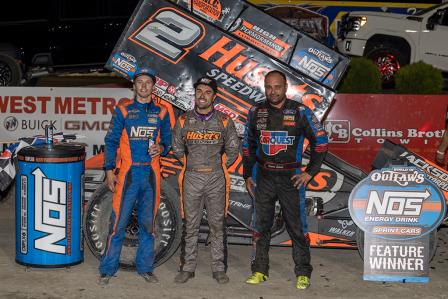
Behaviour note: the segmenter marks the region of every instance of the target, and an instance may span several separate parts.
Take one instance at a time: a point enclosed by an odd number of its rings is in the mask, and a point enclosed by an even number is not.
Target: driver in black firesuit
[[[255,197],[256,245],[255,259],[252,264],[252,275],[246,279],[246,283],[253,284],[258,284],[268,279],[269,261],[268,255],[275,208],[275,201],[279,200],[287,230],[292,240],[292,253],[295,265],[295,272],[297,279],[296,286],[299,290],[309,288],[312,269],[310,262],[309,243],[303,231],[304,216],[300,211],[304,202],[304,188],[312,177],[318,173],[327,150],[328,139],[324,129],[311,110],[299,102],[287,99],[286,92],[288,87],[285,75],[278,71],[271,71],[266,75],[264,83],[267,102],[257,104],[251,108],[247,122],[243,150],[244,176],[249,193]],[[311,154],[309,163],[304,172],[301,172],[302,151],[305,138],[309,141]],[[253,170],[256,171],[256,185],[253,179]],[[255,195],[253,192],[255,185]]]

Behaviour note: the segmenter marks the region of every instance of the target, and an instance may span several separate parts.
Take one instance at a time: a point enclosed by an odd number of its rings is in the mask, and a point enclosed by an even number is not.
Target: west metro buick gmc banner
[[[104,137],[109,127],[109,123],[116,104],[121,98],[132,98],[133,94],[131,90],[123,88],[58,88],[36,87],[0,87],[0,143],[2,143],[1,151],[3,151],[8,143],[13,143],[22,137],[30,137],[40,134],[44,135],[44,126],[51,124],[55,126],[55,132],[63,132],[67,134],[77,134],[84,137],[77,141],[87,143],[86,153],[89,158],[103,150]]]
[[[335,95],[333,91],[305,75],[299,73],[289,66],[259,51],[252,45],[241,39],[241,35],[228,33],[174,4],[163,1],[146,1],[141,2],[111,55],[106,67],[131,80],[138,68],[147,67],[155,70],[159,79],[165,83],[158,87],[155,94],[183,110],[192,109],[193,84],[200,76],[207,75],[217,80],[219,87],[217,103],[227,110],[237,123],[241,124],[245,123],[249,109],[255,103],[266,100],[262,84],[264,76],[269,70],[280,70],[286,73],[290,87],[288,97],[302,102],[314,110],[317,117],[321,120]],[[292,48],[286,51],[286,44],[277,40],[284,48],[273,47],[279,52],[291,52]],[[234,14],[232,6],[227,8],[227,18]],[[266,15],[261,11],[257,11],[262,16]],[[240,6],[236,1],[235,9]]]
[[[431,161],[434,161],[436,148],[444,132],[445,126],[445,113],[448,106],[448,97],[444,95],[437,96],[395,95],[344,94],[338,94],[325,120],[325,124],[330,140],[329,150],[351,164],[361,167],[364,171],[370,172],[372,161],[386,139],[401,145]]]

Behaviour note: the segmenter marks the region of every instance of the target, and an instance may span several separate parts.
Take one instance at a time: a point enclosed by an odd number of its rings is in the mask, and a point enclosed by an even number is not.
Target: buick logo
[[[11,116],[8,116],[4,121],[4,126],[6,130],[11,131],[15,131],[17,129],[18,125],[18,121],[15,117]]]

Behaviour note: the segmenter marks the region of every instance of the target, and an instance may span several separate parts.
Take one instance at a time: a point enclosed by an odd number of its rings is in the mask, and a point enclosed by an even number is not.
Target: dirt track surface
[[[85,260],[82,264],[70,268],[50,269],[27,268],[15,263],[15,247],[14,200],[10,199],[0,203],[0,298],[166,298],[198,298],[202,299],[223,298],[356,298],[448,298],[448,228],[444,228],[439,231],[439,248],[431,265],[429,284],[403,284],[362,281],[363,264],[357,252],[353,250],[321,249],[312,249],[312,261],[314,268],[311,288],[305,291],[296,290],[294,286],[295,281],[290,248],[273,247],[270,252],[271,260],[270,279],[262,285],[254,286],[245,284],[244,279],[250,274],[249,267],[250,246],[229,245],[229,273],[230,281],[227,285],[218,285],[211,277],[209,262],[209,248],[199,244],[199,263],[195,278],[183,285],[174,284],[173,279],[177,272],[177,254],[155,271],[160,280],[160,284],[148,284],[134,272],[119,271],[107,287],[101,287],[96,284],[98,262],[88,250],[85,251]]]

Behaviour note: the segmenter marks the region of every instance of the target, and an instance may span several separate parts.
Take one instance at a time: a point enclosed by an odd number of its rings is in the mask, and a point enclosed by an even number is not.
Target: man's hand
[[[254,190],[255,188],[255,184],[252,178],[253,177],[249,177],[245,180],[246,186],[246,188],[249,194],[252,198],[255,198]]]
[[[160,144],[152,144],[154,145],[150,146],[148,151],[151,157],[155,157],[159,155],[163,152],[164,148],[164,146]]]
[[[444,164],[444,152],[437,150],[436,153],[436,162],[440,164]]]
[[[295,188],[300,189],[301,185],[306,186],[310,179],[311,179],[311,175],[310,175],[306,172],[302,172],[304,173],[297,174],[291,177],[291,179]]]
[[[110,191],[115,192],[115,183],[117,182],[117,178],[113,170],[107,170],[106,173],[106,181],[107,185],[110,190]]]

